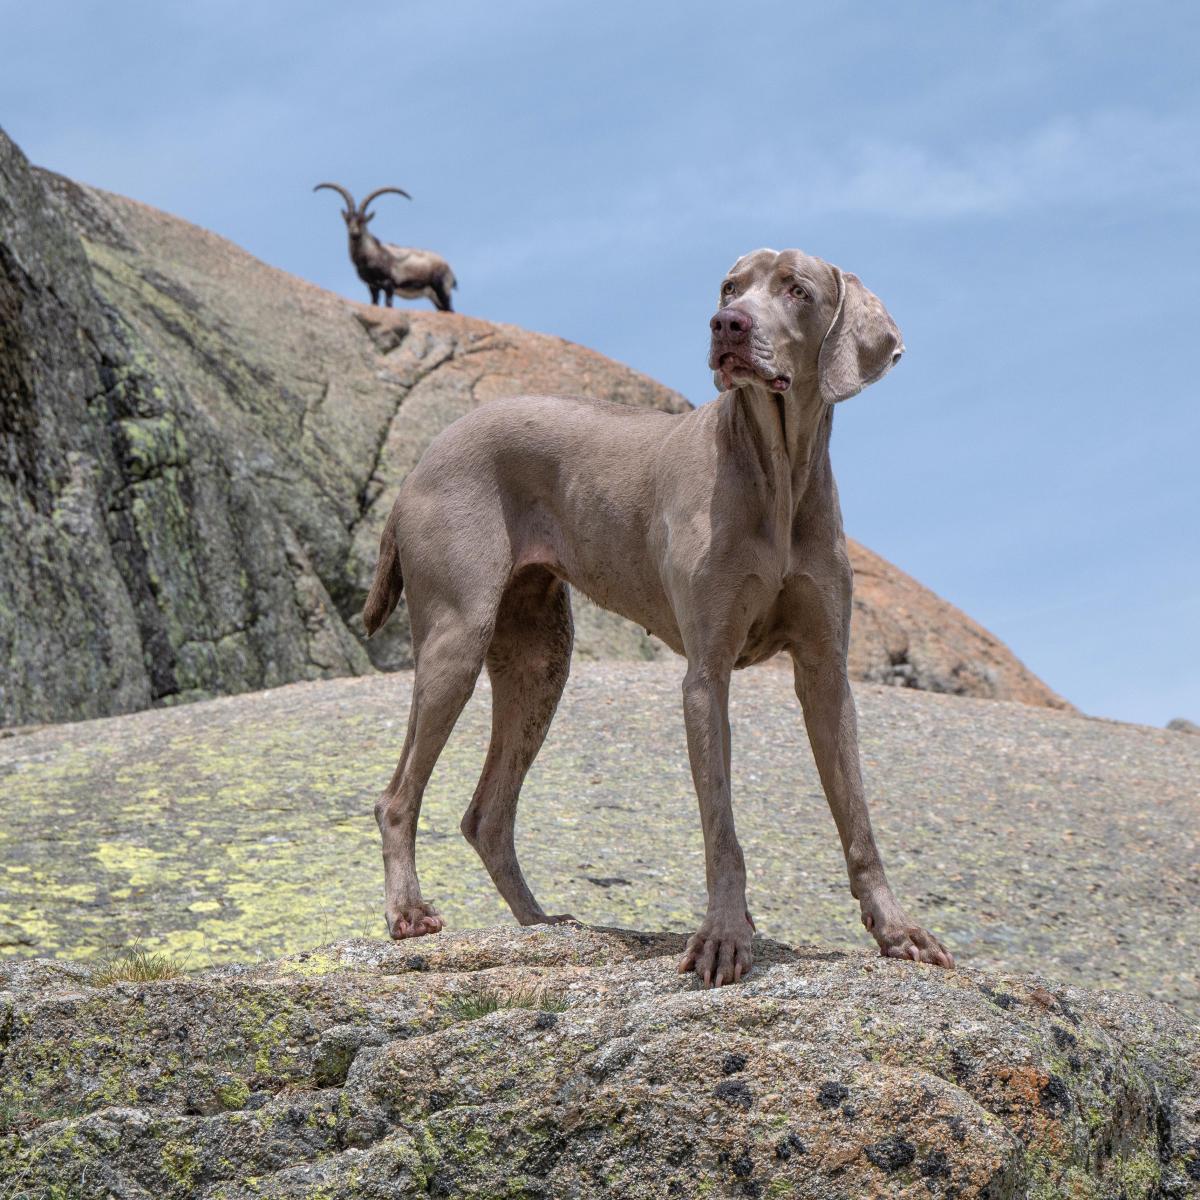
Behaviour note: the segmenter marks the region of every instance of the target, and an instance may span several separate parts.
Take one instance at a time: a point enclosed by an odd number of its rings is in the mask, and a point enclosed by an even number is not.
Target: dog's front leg
[[[853,896],[859,900],[863,924],[878,943],[882,955],[954,967],[953,957],[933,935],[910,920],[892,893],[874,837],[861,778],[856,713],[843,659],[825,643],[821,652],[808,659],[795,655],[796,691],[801,702],[814,757],[843,848]]]
[[[708,985],[718,986],[738,981],[752,967],[751,939],[754,926],[747,909],[744,859],[735,832],[730,789],[730,736],[728,719],[729,667],[707,668],[691,662],[683,684],[684,712],[691,769],[699,802],[705,847],[708,909],[700,929],[690,940],[679,966],[680,973],[692,970]]]

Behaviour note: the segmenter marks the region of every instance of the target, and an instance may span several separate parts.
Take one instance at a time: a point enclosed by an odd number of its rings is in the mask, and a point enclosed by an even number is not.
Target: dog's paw
[[[693,971],[706,987],[738,982],[751,968],[753,959],[751,947],[753,928],[748,914],[732,918],[710,917],[705,920],[699,931],[690,938],[683,956],[678,965],[679,974]]]
[[[936,937],[920,926],[913,924],[899,908],[895,906],[882,921],[871,906],[864,904],[862,918],[865,928],[872,934],[880,948],[881,956],[928,963],[952,970],[956,965],[953,956]]]
[[[429,904],[419,903],[390,910],[385,914],[391,938],[398,940],[438,933],[444,926],[443,920]]]

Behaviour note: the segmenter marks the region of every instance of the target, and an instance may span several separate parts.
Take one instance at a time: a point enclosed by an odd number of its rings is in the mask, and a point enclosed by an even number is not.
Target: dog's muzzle
[[[727,391],[733,386],[736,376],[749,376],[762,380],[771,390],[783,392],[790,386],[790,377],[776,373],[755,354],[752,340],[753,322],[749,314],[734,306],[728,306],[718,311],[710,320],[711,338],[709,360],[709,368],[720,375],[721,386]]]

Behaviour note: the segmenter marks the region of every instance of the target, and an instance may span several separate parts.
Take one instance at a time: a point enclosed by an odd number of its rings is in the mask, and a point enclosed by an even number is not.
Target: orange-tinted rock
[[[853,678],[925,690],[1063,708],[1072,707],[1029,671],[1002,642],[967,615],[864,546],[851,541],[850,554],[855,576],[855,587],[849,667]]]
[[[1171,1009],[1135,996],[1067,988],[1035,977],[956,971],[759,940],[754,972],[738,986],[708,991],[674,969],[685,940],[679,935],[564,926],[467,930],[412,942],[345,941],[273,963],[203,971],[192,977],[101,986],[79,965],[43,960],[0,966],[0,990],[10,1029],[0,1093],[9,1130],[0,1142],[0,1175],[23,1182],[30,1195],[72,1195],[85,1166],[91,1195],[243,1195],[249,1178],[256,1194],[279,1199],[445,1196],[858,1198],[1179,1197],[1195,1195],[1199,1042],[1195,1027]],[[1031,992],[1050,989],[1052,1007],[1030,1002]]]

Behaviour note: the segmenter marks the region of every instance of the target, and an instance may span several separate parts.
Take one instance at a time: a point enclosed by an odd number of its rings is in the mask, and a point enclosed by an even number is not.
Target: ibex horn
[[[387,193],[395,193],[411,200],[412,198],[407,192],[400,188],[394,187],[384,187],[371,192],[362,202],[359,208],[360,215],[365,215],[368,207],[378,196]]]
[[[327,182],[323,182],[314,187],[314,192],[323,189],[335,190],[341,195],[347,207],[347,214],[355,212],[356,206],[352,197],[348,191],[338,184]]]

